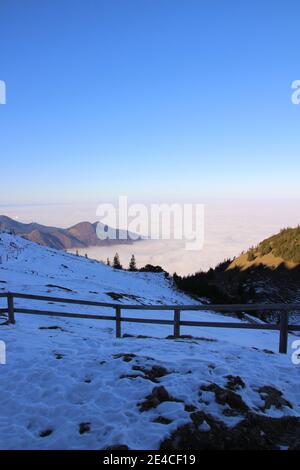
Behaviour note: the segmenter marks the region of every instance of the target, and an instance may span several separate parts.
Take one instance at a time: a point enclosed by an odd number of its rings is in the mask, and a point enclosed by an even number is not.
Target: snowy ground
[[[0,365],[0,449],[101,449],[109,446],[122,444],[134,449],[154,449],[178,427],[191,421],[191,411],[203,411],[222,421],[228,426],[233,426],[243,418],[244,411],[217,402],[215,392],[202,390],[214,384],[225,390],[228,385],[228,376],[240,377],[245,385],[237,390],[244,403],[250,410],[265,416],[300,416],[299,367],[292,364],[290,355],[278,355],[278,332],[267,331],[196,328],[182,328],[182,333],[196,338],[175,340],[165,339],[172,331],[172,326],[133,324],[122,324],[122,333],[148,336],[152,338],[115,338],[114,322],[43,317],[18,314],[16,325],[0,325],[0,339],[7,343],[7,365]],[[120,303],[156,304],[161,303],[183,304],[194,303],[190,298],[174,290],[170,282],[161,274],[119,272],[93,261],[41,247],[19,238],[0,233],[0,291],[30,292],[112,302],[110,293],[128,295],[120,299]],[[143,406],[156,386],[164,386],[171,398],[153,406]],[[185,312],[182,319],[205,319],[233,321],[228,317],[208,312]],[[260,389],[266,385],[282,393],[281,397],[270,406],[266,406],[266,394]],[[144,312],[136,310],[134,315],[169,318],[169,312]],[[99,309],[72,306],[72,311],[100,313]],[[70,306],[43,304],[42,308],[52,308],[70,311]],[[19,299],[16,304],[28,307],[39,304]],[[202,423],[203,432],[209,432],[209,424]],[[102,313],[112,314],[108,309],[100,309]],[[290,343],[295,338],[290,334]]]

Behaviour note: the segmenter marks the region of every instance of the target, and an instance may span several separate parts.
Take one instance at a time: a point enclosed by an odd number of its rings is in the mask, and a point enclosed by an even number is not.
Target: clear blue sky
[[[7,104],[0,107],[1,203],[69,202],[99,200],[109,195],[128,194],[136,197],[148,196],[154,198],[195,196],[200,199],[205,196],[269,197],[300,196],[300,107],[291,103],[291,82],[300,78],[299,17],[300,5],[298,0],[263,0],[257,1],[219,0],[0,0],[0,78],[7,84]]]

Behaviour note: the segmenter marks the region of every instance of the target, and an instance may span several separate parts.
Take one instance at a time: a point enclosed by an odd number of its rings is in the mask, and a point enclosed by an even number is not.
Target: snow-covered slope
[[[141,273],[136,273],[114,270],[100,262],[71,254],[40,246],[22,238],[4,233],[0,234],[0,258],[2,262],[0,266],[0,278],[2,290],[6,290],[36,293],[44,293],[64,296],[64,289],[69,289],[68,296],[80,298],[111,302],[113,298],[106,293],[112,292],[130,294],[138,296],[137,302],[143,303],[170,302],[192,302],[189,298],[177,293],[170,287],[170,283],[165,279],[163,274]],[[134,299],[130,299],[130,303],[134,303]],[[60,287],[51,287],[55,285]]]
[[[36,448],[41,449],[99,449],[122,444],[134,449],[156,449],[178,429],[188,425],[202,435],[213,432],[217,421],[232,429],[251,413],[266,418],[287,416],[300,417],[300,398],[298,391],[299,367],[292,364],[290,355],[278,355],[278,332],[184,327],[181,334],[195,337],[175,340],[165,339],[172,333],[171,326],[122,323],[122,332],[127,337],[115,339],[114,322],[44,317],[17,314],[15,325],[0,325],[0,339],[6,342],[7,364],[0,366],[0,449]],[[174,289],[171,282],[160,274],[116,271],[98,262],[38,246],[21,238],[0,233],[0,291],[26,292],[111,302],[114,297],[121,303],[160,304],[193,304],[193,300]],[[231,318],[208,312],[185,312],[181,318],[230,321]],[[137,310],[129,316],[171,318],[171,312],[145,312]],[[72,305],[72,312],[99,313],[99,309]],[[41,308],[70,311],[70,307],[63,304],[53,306],[41,303]],[[39,303],[19,299],[15,305],[28,307]],[[111,314],[111,310],[100,308],[101,313]],[[281,445],[288,445],[283,438]]]

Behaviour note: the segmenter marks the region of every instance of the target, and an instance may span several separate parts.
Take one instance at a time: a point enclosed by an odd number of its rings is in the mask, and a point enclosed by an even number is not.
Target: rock
[[[119,354],[114,354],[113,356],[115,359],[122,358],[124,362],[129,362],[133,360],[136,356],[135,354],[127,353],[121,353]]]
[[[90,431],[90,422],[83,422],[79,424],[79,433],[82,434],[83,434]]]
[[[144,376],[144,378],[148,379],[154,382],[158,382],[157,378],[158,379],[170,373],[167,369],[161,366],[155,365],[150,369],[147,369],[141,366],[137,365],[136,365],[131,368],[134,370],[143,372]]]
[[[237,390],[241,388],[245,388],[245,384],[243,380],[238,376],[235,376],[229,375],[225,377],[229,380],[228,381],[226,387],[233,391]]]
[[[41,437],[46,437],[52,434],[53,430],[51,429],[47,429],[45,430],[40,432],[39,435]]]
[[[216,402],[222,405],[228,405],[232,409],[238,411],[242,414],[249,411],[249,407],[245,403],[241,397],[241,396],[231,390],[225,389],[214,383],[202,386],[200,390],[206,391],[210,391],[215,393]]]
[[[158,386],[160,387],[154,387],[150,395],[146,397],[145,401],[140,404],[140,411],[146,411],[152,408],[156,408],[160,403],[167,401],[179,401],[172,397],[168,392],[163,386]]]
[[[278,409],[282,409],[285,405],[286,406],[290,408],[293,408],[290,402],[287,401],[283,396],[282,392],[271,386],[264,386],[259,388],[259,393],[261,394],[261,398],[264,400],[265,404],[263,408],[261,409],[264,411],[271,408],[271,406],[273,406]]]
[[[202,412],[198,412],[191,415],[193,423],[182,426],[173,432],[170,437],[164,440],[160,446],[160,450],[250,450],[278,450],[284,447],[293,450],[300,450],[300,419],[294,417],[272,418],[251,413],[247,414],[246,418],[235,426],[228,428],[225,424],[211,416]],[[204,432],[199,429],[204,420],[207,422],[211,429],[208,431]]]

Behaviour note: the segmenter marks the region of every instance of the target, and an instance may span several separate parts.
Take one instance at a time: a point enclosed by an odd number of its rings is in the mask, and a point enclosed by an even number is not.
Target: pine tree
[[[110,260],[108,257],[106,263],[107,266],[111,266]]]
[[[113,259],[113,268],[116,269],[122,269],[122,264],[121,266],[120,259],[118,253],[116,253]]]
[[[135,257],[133,253],[129,264],[129,270],[132,271],[137,271],[137,269]]]
[[[248,252],[247,256],[247,260],[250,262],[255,260],[256,256],[255,254],[255,250],[252,246]]]

